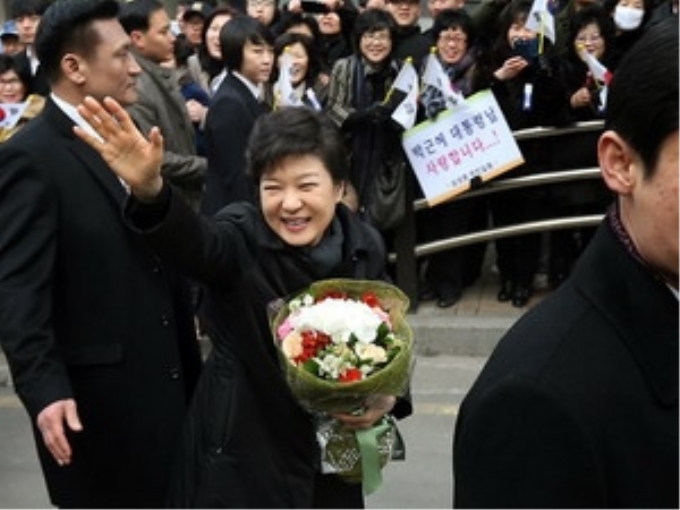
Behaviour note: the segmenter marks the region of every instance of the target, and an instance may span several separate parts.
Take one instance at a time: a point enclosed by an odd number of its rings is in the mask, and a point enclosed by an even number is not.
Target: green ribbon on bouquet
[[[378,437],[389,430],[390,426],[385,420],[380,424],[369,429],[355,431],[356,438],[360,449],[362,468],[362,480],[363,490],[365,494],[370,494],[376,491],[382,484],[382,476],[380,456],[378,445]]]

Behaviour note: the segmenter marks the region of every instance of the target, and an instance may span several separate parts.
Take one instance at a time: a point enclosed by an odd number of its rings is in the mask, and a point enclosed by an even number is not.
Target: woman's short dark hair
[[[271,33],[268,28],[256,19],[244,14],[238,14],[226,23],[222,28],[220,32],[220,42],[222,57],[225,66],[230,70],[238,71],[241,67],[243,59],[243,49],[247,41],[253,44],[273,46],[274,42]]]
[[[1,75],[9,71],[14,71],[21,82],[24,88],[26,94],[29,92],[32,80],[32,77],[30,73],[30,68],[27,66],[21,65],[15,56],[4,54],[0,54],[0,75]]]
[[[60,63],[63,56],[70,52],[77,52],[85,58],[93,56],[100,41],[99,33],[91,27],[95,21],[116,19],[119,12],[119,4],[117,0],[55,0],[43,14],[37,31],[35,45],[36,53],[42,67],[45,71],[49,82],[53,83],[60,77]]]
[[[330,173],[332,180],[337,183],[345,181],[348,173],[344,141],[336,125],[325,113],[302,107],[283,107],[258,118],[251,133],[246,154],[248,171],[255,182],[259,183],[264,175],[282,161],[285,157],[310,155],[318,157]]]
[[[298,43],[304,47],[308,58],[308,69],[305,78],[305,83],[307,87],[312,87],[316,82],[318,76],[321,71],[322,65],[318,51],[313,39],[306,35],[301,33],[284,33],[275,40],[274,49],[274,53],[276,60],[281,55],[287,46]],[[277,80],[279,72],[278,66],[274,66],[271,78],[272,83]]]
[[[614,50],[615,41],[615,25],[613,19],[604,9],[601,5],[594,4],[585,7],[574,13],[570,21],[567,53],[574,57],[578,55],[577,51],[573,45],[580,31],[585,27],[592,24],[598,25],[600,35],[605,43],[605,53],[612,54]]]
[[[662,144],[667,137],[678,130],[679,86],[678,87],[679,28],[677,19],[673,17],[652,26],[626,54],[615,71],[608,93],[605,124],[605,129],[615,131],[639,153],[646,167],[647,177],[651,177],[654,171]]]
[[[394,45],[396,29],[396,23],[392,15],[383,9],[371,8],[365,10],[358,15],[354,23],[352,35],[352,43],[355,54],[359,54],[360,50],[360,43],[362,36],[366,33],[370,33],[385,30],[389,31],[391,39]]]
[[[315,17],[303,12],[284,11],[280,21],[277,25],[277,37],[289,31],[293,27],[301,25],[308,27],[315,41],[319,41],[321,33],[320,32],[318,23]]]
[[[471,47],[476,39],[476,32],[471,18],[465,9],[444,9],[434,19],[431,33],[432,39],[435,43],[442,32],[451,29],[458,29],[465,33],[468,39],[468,47]]]
[[[498,39],[507,40],[507,33],[510,27],[515,23],[525,23],[532,6],[532,0],[511,0],[502,10],[497,19],[497,29]]]
[[[212,22],[217,16],[227,15],[233,18],[241,12],[230,5],[222,5],[213,9],[206,19],[203,25],[201,37],[201,43],[199,47],[196,51],[202,69],[207,72],[211,80],[225,68],[223,62],[209,54],[207,47],[207,33]]]

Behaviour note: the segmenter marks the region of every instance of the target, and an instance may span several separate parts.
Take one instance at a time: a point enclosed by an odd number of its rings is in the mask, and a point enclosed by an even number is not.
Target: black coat
[[[344,206],[338,206],[336,217],[343,234],[342,262],[329,272],[320,273],[304,249],[288,248],[266,225],[258,209],[249,203],[234,204],[219,212],[214,223],[191,214],[180,200],[171,197],[168,213],[162,222],[147,232],[148,241],[163,257],[207,286],[206,315],[210,320],[207,327],[213,342],[213,349],[208,359],[193,402],[171,506],[200,507],[310,508],[325,495],[314,493],[318,452],[311,417],[297,404],[282,375],[269,326],[267,311],[273,301],[299,293],[319,278],[340,277],[381,280],[384,276],[384,248],[378,233],[362,222]],[[338,507],[353,506],[361,497],[361,485],[344,485]],[[403,416],[410,413],[410,404],[400,400],[394,415]],[[130,215],[134,223],[139,224],[134,212]]]
[[[257,118],[268,110],[267,106],[256,99],[252,93],[240,79],[230,73],[224,79],[211,102],[205,124],[205,134],[208,153],[208,166],[201,210],[204,214],[213,215],[226,205],[243,200],[255,202],[255,191],[253,182],[246,174],[246,148],[249,136]]]
[[[579,261],[571,279],[522,318],[501,341],[462,404],[456,427],[454,450],[455,507],[465,508],[677,508],[679,491],[678,420],[678,301],[667,286],[632,258],[607,225],[602,225]]]
[[[121,206],[127,194],[118,179],[96,152],[72,134],[73,122],[49,99],[43,112],[0,149],[0,338],[12,370],[17,392],[34,423],[39,412],[56,400],[74,398],[85,430],[70,436],[74,458],[70,467],[59,467],[45,448],[40,433],[35,437],[52,504],[68,507],[155,507],[162,506],[172,455],[180,435],[188,400],[188,389],[195,380],[200,364],[191,311],[179,291],[178,281],[146,245],[142,238],[129,230],[121,219]]]

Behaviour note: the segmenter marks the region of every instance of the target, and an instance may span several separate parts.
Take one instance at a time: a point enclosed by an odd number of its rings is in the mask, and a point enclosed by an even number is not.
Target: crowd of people
[[[25,106],[13,124],[3,128],[0,149],[0,336],[18,393],[34,423],[37,446],[52,503],[65,507],[363,507],[362,487],[319,472],[313,419],[297,404],[283,381],[269,334],[267,305],[324,278],[391,279],[386,258],[396,227],[381,225],[371,206],[376,188],[375,168],[390,164],[406,172],[409,164],[400,143],[404,127],[391,117],[403,97],[392,86],[407,61],[421,74],[430,58],[437,58],[454,92],[464,98],[491,89],[512,131],[540,126],[560,128],[584,120],[607,119],[606,132],[578,132],[549,139],[519,141],[524,164],[498,178],[604,165],[604,181],[526,188],[475,200],[449,201],[418,216],[418,238],[432,240],[478,230],[567,214],[602,213],[619,196],[616,212],[609,211],[607,227],[554,232],[546,239],[532,233],[495,241],[499,300],[526,307],[542,260],[547,260],[550,283],[571,311],[563,316],[559,304],[521,328],[538,337],[544,321],[557,322],[577,340],[571,322],[585,305],[565,283],[585,251],[591,273],[613,271],[602,257],[620,260],[621,272],[635,272],[627,253],[657,276],[638,277],[639,288],[654,295],[658,315],[671,308],[667,284],[677,293],[677,245],[652,249],[655,234],[666,238],[673,182],[668,175],[674,149],[677,167],[677,116],[664,124],[661,138],[650,140],[626,119],[634,93],[616,81],[619,65],[628,84],[643,56],[636,42],[674,23],[677,40],[677,0],[548,0],[556,28],[552,40],[530,26],[531,0],[486,0],[472,9],[459,0],[428,0],[432,24],[426,31],[419,0],[292,0],[279,6],[274,0],[180,1],[173,18],[160,0],[14,0],[1,35],[0,102]],[[487,428],[501,423],[483,384],[496,388],[494,366],[515,360],[513,348],[504,349],[467,402],[454,456],[462,475],[456,482],[460,505],[552,504],[547,496],[523,499],[506,486],[522,472],[500,463],[491,471],[494,444],[475,444],[481,415]],[[423,262],[420,296],[448,309],[479,276],[486,247],[479,245],[432,255]],[[565,497],[558,504],[623,504],[630,495],[599,472],[597,455],[591,463],[569,465],[594,471],[585,494],[577,483],[557,492],[548,470],[541,473],[546,492]],[[370,400],[360,415],[340,414],[335,417],[350,429],[367,429],[388,413],[401,420],[413,412],[409,393]],[[424,89],[420,98],[417,121],[435,120],[447,105],[437,90]],[[677,110],[677,94],[668,97],[668,84],[645,68],[658,82],[659,116]],[[597,331],[604,341],[617,334],[602,317],[582,326],[585,339]],[[654,467],[658,480],[641,489],[668,503],[667,477]],[[637,312],[619,304],[610,315],[604,303],[601,316],[628,320]],[[206,334],[213,346],[204,363],[196,335]],[[623,298],[629,288],[609,297],[593,287],[594,303]],[[678,329],[663,316],[660,337]],[[647,169],[631,176],[637,153]],[[489,498],[483,481],[504,489]],[[593,70],[593,60],[608,74],[605,81]],[[665,184],[653,184],[657,163]],[[677,60],[676,47],[660,45]],[[538,475],[527,468],[527,486]],[[664,470],[674,472],[660,452]],[[632,329],[654,326],[645,320]],[[627,250],[612,250],[619,240]]]
[[[389,90],[406,58],[421,72],[432,49],[450,79],[452,88],[466,97],[491,88],[512,130],[541,126],[558,128],[577,122],[604,118],[607,86],[594,76],[583,55],[585,51],[612,74],[619,60],[649,27],[678,13],[677,0],[550,0],[547,5],[555,20],[554,41],[526,26],[532,0],[485,0],[473,8],[458,0],[430,0],[427,5],[431,23],[425,31],[423,5],[416,0],[354,3],[342,0],[295,0],[279,5],[272,1],[184,1],[178,3],[172,20],[167,10],[146,2],[126,2],[121,21],[132,42],[132,52],[141,69],[136,83],[141,97],[128,109],[143,132],[158,125],[165,137],[164,171],[196,209],[211,215],[230,202],[255,199],[253,187],[245,175],[245,147],[254,122],[261,115],[281,105],[274,91],[284,53],[294,56],[291,81],[298,102],[328,114],[344,134],[351,175],[345,201],[380,230],[390,250],[395,225],[382,226],[371,214],[375,167],[386,164],[401,173],[409,167],[399,141],[403,128],[390,118],[401,97]],[[560,216],[603,213],[612,197],[598,180],[528,188],[466,201],[453,200],[417,215],[417,239],[425,242],[483,229]],[[499,274],[498,300],[522,308],[530,301],[538,272],[545,272],[552,290],[562,284],[595,231],[591,227],[509,237],[495,241],[496,266]],[[5,140],[40,109],[47,89],[33,46],[36,27],[49,0],[14,2],[2,35],[8,57],[3,62],[2,102],[32,102],[22,120],[2,134]],[[420,261],[420,300],[435,299],[438,307],[450,308],[480,276],[487,245],[482,244],[441,252]],[[596,166],[595,145],[599,132],[582,132],[554,138],[519,142],[526,163],[505,176],[515,177],[534,173]],[[444,106],[424,90],[418,120],[434,119]],[[419,195],[419,187],[410,171],[409,184]]]

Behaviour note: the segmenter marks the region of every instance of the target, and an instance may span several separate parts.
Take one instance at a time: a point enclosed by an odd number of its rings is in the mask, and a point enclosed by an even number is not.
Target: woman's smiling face
[[[267,225],[288,245],[299,247],[316,245],[322,240],[334,217],[337,203],[341,200],[343,193],[343,186],[333,181],[330,173],[319,157],[312,155],[287,156],[263,175],[259,185],[259,193],[262,212]]]
[[[360,51],[363,57],[371,64],[379,64],[388,58],[392,50],[392,42],[391,35],[388,29],[381,29],[374,31],[368,31],[363,34],[360,39]]]

